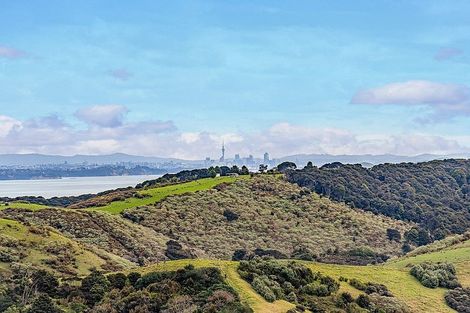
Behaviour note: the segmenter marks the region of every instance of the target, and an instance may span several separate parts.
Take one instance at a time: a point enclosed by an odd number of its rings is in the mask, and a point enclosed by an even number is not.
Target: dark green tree
[[[288,170],[292,170],[297,168],[297,166],[296,164],[292,162],[286,161],[281,163],[277,166],[277,170],[282,173]]]
[[[111,274],[107,276],[107,278],[110,284],[110,287],[113,289],[121,289],[125,286],[127,281],[127,277],[125,274],[121,273],[117,273],[115,274]]]
[[[129,281],[132,286],[135,286],[137,282],[141,277],[141,274],[137,272],[133,272],[129,273],[127,277]]]
[[[59,313],[63,311],[59,309],[54,305],[54,304],[49,296],[45,294],[40,294],[33,302],[30,308],[27,312],[30,313]]]
[[[386,232],[387,232],[387,236],[390,241],[393,241],[400,242],[401,238],[401,236],[400,232],[396,229],[394,229],[388,228]]]
[[[259,167],[259,172],[262,173],[266,172],[268,168],[268,166],[263,164],[260,164]]]
[[[82,280],[80,288],[86,300],[89,305],[93,305],[101,301],[110,288],[110,284],[107,278],[100,272],[94,269],[90,274]]]

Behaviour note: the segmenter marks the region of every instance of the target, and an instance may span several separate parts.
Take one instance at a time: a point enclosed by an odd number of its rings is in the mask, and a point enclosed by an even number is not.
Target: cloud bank
[[[351,102],[353,104],[386,105],[419,106],[425,106],[432,110],[433,115],[422,118],[435,121],[450,118],[460,115],[470,115],[470,88],[464,85],[434,82],[423,80],[411,80],[413,81],[399,82],[388,84],[375,88],[360,90],[352,97]]]
[[[451,138],[421,134],[404,134],[389,136],[371,136],[359,135],[349,130],[337,128],[320,128],[295,125],[285,122],[277,123],[266,129],[254,132],[215,133],[207,132],[185,132],[178,129],[172,121],[147,121],[133,122],[126,120],[127,108],[120,105],[101,105],[81,109],[75,113],[75,117],[86,124],[86,129],[76,128],[59,117],[54,115],[36,119],[20,120],[7,116],[0,116],[0,150],[4,153],[39,153],[68,155],[79,154],[105,154],[119,152],[138,155],[170,157],[189,159],[202,159],[207,156],[218,157],[221,143],[225,141],[228,156],[238,153],[245,155],[252,154],[260,157],[267,150],[273,157],[304,153],[355,154],[381,154],[388,153],[406,155],[429,153],[443,154],[470,151],[468,147]]]
[[[76,112],[75,115],[78,119],[90,125],[98,126],[103,127],[116,127],[122,125],[123,119],[128,110],[125,106],[119,105],[98,105],[81,109]]]

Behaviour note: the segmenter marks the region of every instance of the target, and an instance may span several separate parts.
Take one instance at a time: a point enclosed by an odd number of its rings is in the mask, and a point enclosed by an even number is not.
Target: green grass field
[[[193,192],[210,189],[222,183],[228,183],[233,182],[239,179],[245,179],[250,176],[240,176],[238,177],[227,177],[207,178],[189,182],[161,187],[147,189],[139,192],[146,197],[142,198],[129,198],[125,200],[113,202],[105,206],[89,208],[88,210],[92,210],[106,212],[112,214],[118,214],[127,209],[140,206],[150,205],[163,199],[168,196],[172,195],[183,194],[189,192]]]
[[[8,208],[20,208],[24,209],[37,210],[45,208],[49,207],[48,206],[37,204],[22,202],[11,202],[7,205],[4,203],[0,203],[0,210],[2,210]]]
[[[382,265],[370,266],[356,266],[340,265],[301,261],[311,269],[333,277],[337,279],[341,276],[351,279],[355,278],[365,282],[374,282],[386,285],[396,298],[407,304],[413,313],[443,313],[455,311],[446,305],[444,298],[446,290],[442,288],[432,289],[422,286],[409,272],[411,264],[421,263],[425,261],[442,262],[451,262],[456,266],[458,279],[466,287],[470,287],[470,240],[436,252],[393,260]],[[143,273],[158,270],[176,270],[190,264],[199,267],[215,267],[220,268],[228,282],[239,294],[242,300],[253,308],[256,313],[284,313],[294,305],[285,301],[267,302],[253,290],[251,286],[240,277],[237,272],[238,262],[213,260],[180,260],[164,262],[140,269]],[[361,292],[351,286],[346,282],[340,282],[340,291],[346,291],[357,297]]]
[[[437,289],[430,289],[423,286],[412,276],[406,268],[398,269],[391,265],[381,266],[349,266],[317,263],[311,262],[304,262],[304,264],[313,270],[333,277],[337,279],[341,276],[349,278],[355,278],[365,282],[370,281],[385,284],[396,297],[410,306],[412,312],[420,312],[424,313],[437,312],[441,313],[452,312],[456,312],[445,304],[444,297],[446,290],[441,288]],[[216,267],[221,270],[227,281],[240,295],[242,302],[246,303],[253,309],[255,313],[284,313],[295,305],[284,301],[277,301],[273,303],[269,303],[253,290],[251,286],[238,275],[237,270],[238,262],[228,261],[204,260],[180,260],[163,262],[144,268],[141,272],[157,271],[161,271],[165,270],[169,271],[176,270],[185,266],[191,264],[197,267]],[[357,297],[361,292],[353,288],[346,282],[341,282],[340,291],[346,291]]]

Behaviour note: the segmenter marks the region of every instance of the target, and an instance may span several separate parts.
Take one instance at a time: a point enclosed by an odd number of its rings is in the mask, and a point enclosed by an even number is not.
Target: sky
[[[274,157],[303,153],[415,155],[425,153],[445,154],[470,152],[470,1],[443,1],[384,0],[364,1],[309,1],[241,0],[187,1],[37,0],[0,1],[0,153],[92,154],[125,153],[140,155],[196,159],[219,156],[221,144],[225,142],[228,157],[235,154],[260,156],[267,151]]]

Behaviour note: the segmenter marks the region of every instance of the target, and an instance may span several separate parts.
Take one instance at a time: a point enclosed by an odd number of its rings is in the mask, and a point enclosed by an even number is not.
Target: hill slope
[[[51,229],[34,226],[28,226],[12,220],[0,219],[0,271],[9,271],[14,264],[30,264],[37,267],[50,270],[63,277],[69,277],[87,274],[90,268],[94,267],[104,269],[123,268],[114,266],[110,267],[108,263],[112,261],[119,262],[118,258],[112,259],[106,252],[102,251],[95,252]]]
[[[230,184],[222,184],[213,189],[169,197],[152,206],[137,207],[124,212],[123,216],[196,250],[202,251],[197,257],[231,259],[237,249],[239,257],[252,252],[256,249],[271,250],[280,257],[296,256],[308,254],[312,258],[328,261],[344,262],[353,259],[351,251],[364,247],[378,254],[399,255],[401,246],[399,242],[388,240],[386,233],[387,228],[396,229],[402,233],[413,225],[352,209],[344,205],[331,202],[283,180],[279,177],[268,175],[261,175],[248,180],[240,180]],[[375,261],[373,256],[368,262]]]
[[[83,211],[51,208],[33,211],[18,209],[7,209],[0,212],[0,216],[5,218],[17,220],[19,222],[51,227],[62,234],[91,248],[100,249],[121,257],[137,264],[146,264],[159,261],[164,259],[165,243],[170,239],[151,230],[122,219],[105,213]]]
[[[219,267],[229,285],[235,289],[243,302],[249,304],[257,313],[285,312],[294,305],[285,301],[267,302],[236,272],[238,262],[201,259],[168,261],[168,242],[182,243],[182,250],[190,257],[231,259],[235,250],[243,250],[247,253],[266,253],[281,257],[304,258],[308,255],[325,262],[376,262],[378,254],[401,255],[401,242],[388,240],[386,229],[392,228],[402,234],[414,225],[346,206],[321,197],[275,176],[262,175],[251,178],[207,185],[190,193],[171,192],[162,197],[158,196],[157,188],[153,191],[159,198],[156,204],[126,209],[121,216],[107,210],[102,211],[34,207],[34,211],[8,207],[0,211],[0,254],[3,258],[12,257],[8,262],[0,262],[0,272],[8,271],[14,262],[29,263],[52,271],[61,277],[79,276],[87,274],[92,266],[107,271],[126,269],[132,271],[175,270],[191,263],[197,267]],[[454,312],[444,302],[445,289],[430,289],[422,286],[409,272],[409,265],[426,261],[448,261],[456,265],[458,278],[463,286],[470,287],[470,241],[467,235],[459,235],[419,248],[404,256],[379,265],[360,266],[331,264],[303,261],[311,269],[339,279],[340,276],[383,284],[400,300],[410,306],[412,312]],[[340,291],[347,291],[356,297],[362,292],[341,281]]]
[[[418,223],[423,227],[430,230],[435,239],[440,239],[450,233],[462,233],[470,228],[470,167],[470,160],[446,160],[419,163],[383,164],[367,169],[359,165],[328,164],[320,168],[312,167],[307,167],[302,170],[288,171],[286,175],[288,180],[337,201],[345,202],[354,207],[386,215],[397,219],[411,221]]]

